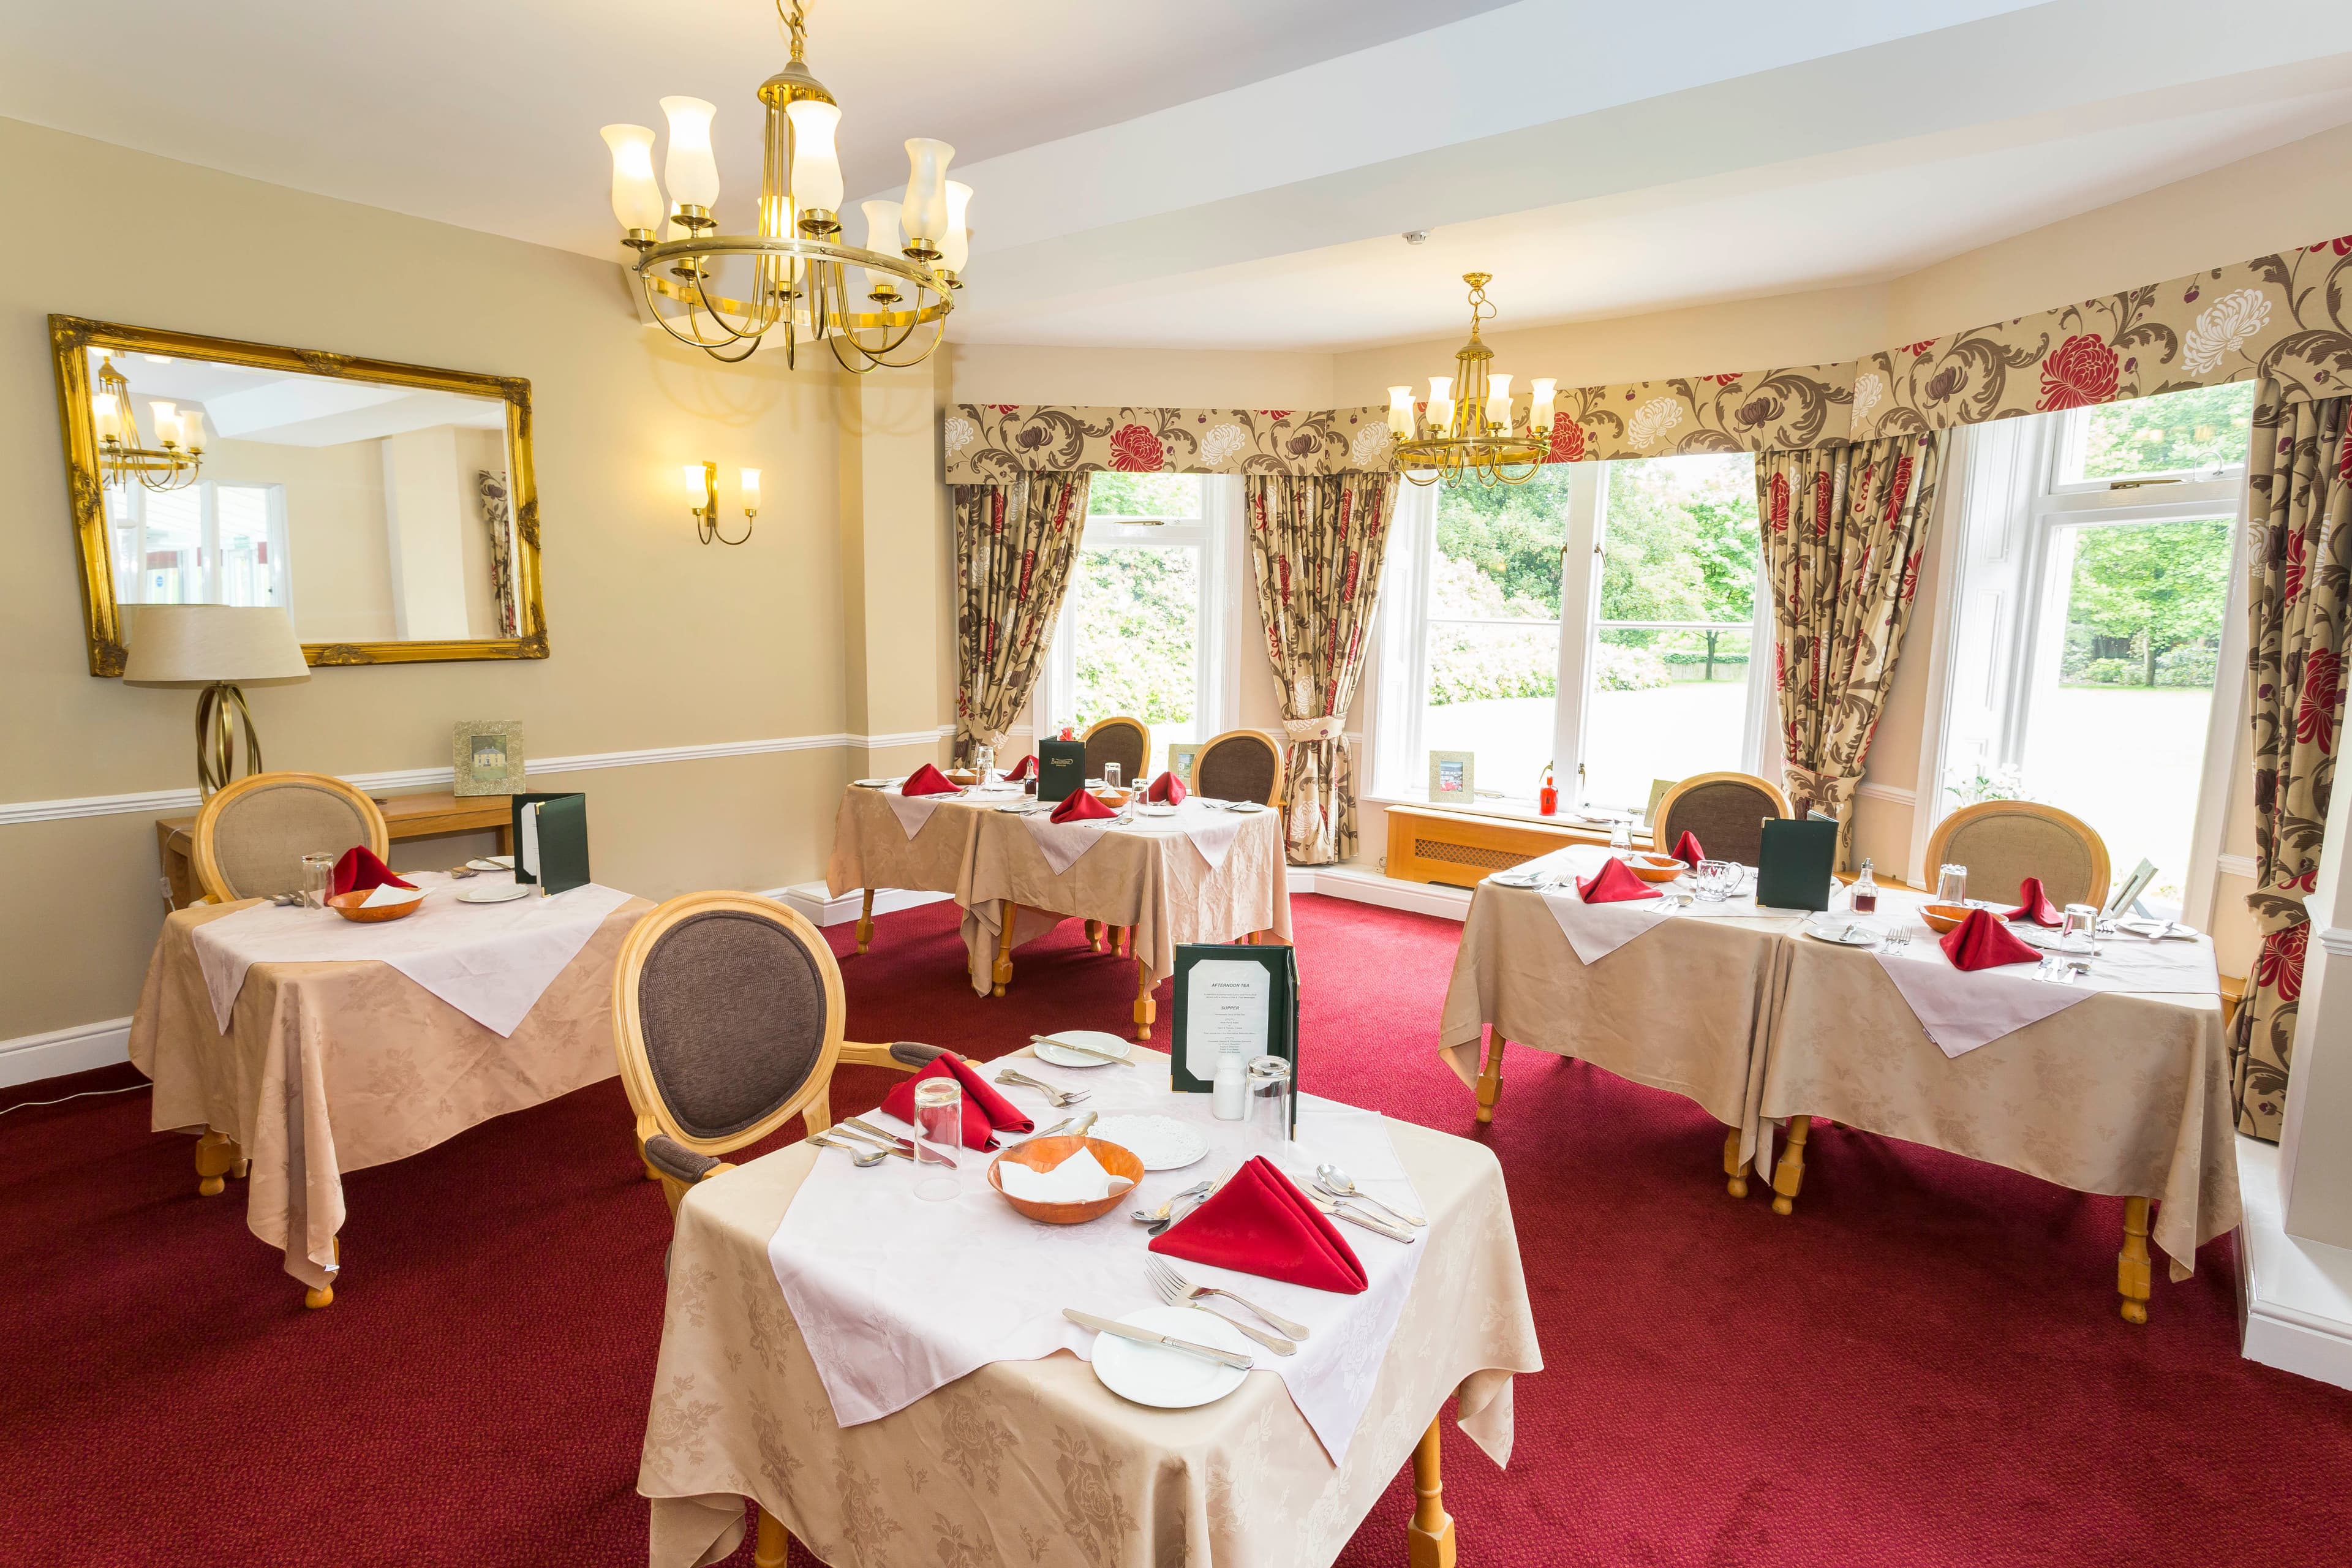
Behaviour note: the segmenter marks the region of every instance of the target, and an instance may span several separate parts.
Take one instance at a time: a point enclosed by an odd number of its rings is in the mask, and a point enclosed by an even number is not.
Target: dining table
[[[1020,1071],[1085,1104],[1160,1161],[1105,1215],[1079,1225],[1021,1216],[989,1181],[990,1152],[963,1149],[942,1202],[916,1196],[917,1173],[897,1159],[861,1168],[850,1153],[800,1142],[703,1181],[678,1205],[638,1489],[649,1501],[652,1568],[712,1564],[739,1548],[756,1504],[756,1563],[782,1568],[790,1537],[843,1568],[974,1568],[1005,1562],[1052,1568],[1315,1568],[1333,1561],[1406,1464],[1417,1490],[1406,1555],[1419,1568],[1454,1563],[1455,1523],[1444,1508],[1439,1441],[1449,1401],[1462,1433],[1498,1466],[1509,1460],[1515,1378],[1542,1367],[1502,1172],[1480,1144],[1310,1096],[1301,1097],[1295,1141],[1214,1119],[1209,1096],[1174,1092],[1165,1055],[1129,1045],[1126,1061],[1080,1068],[1041,1061],[1034,1047],[975,1069]],[[1342,1223],[1366,1284],[1356,1294],[1179,1260],[1192,1282],[1228,1288],[1270,1315],[1261,1319],[1222,1300],[1168,1307],[1151,1282],[1149,1215],[1208,1177],[1237,1183],[1263,1157],[1305,1185],[1335,1152],[1344,1152],[1349,1184],[1424,1222],[1403,1239]],[[1250,1361],[1207,1393],[1180,1397],[1118,1382],[1103,1349],[1203,1372],[1187,1353],[1099,1338],[1064,1310],[1118,1320],[1171,1313],[1189,1339],[1238,1348]],[[1213,1316],[1301,1331],[1287,1356],[1218,1328]],[[1041,1090],[1007,1086],[1022,1110],[1049,1113]]]
[[[834,843],[826,868],[827,892],[835,899],[856,890],[863,896],[855,938],[860,954],[870,950],[876,892],[887,889],[937,892],[959,897],[969,879],[972,847],[981,825],[997,806],[1023,798],[1019,784],[960,788],[951,794],[908,796],[900,793],[905,778],[856,780],[845,788],[836,812]]]
[[[611,1024],[612,979],[623,941],[650,903],[599,884],[478,903],[460,894],[513,887],[510,870],[466,877],[407,872],[421,895],[413,912],[382,921],[354,922],[331,910],[256,899],[195,906],[168,915],[152,956],[128,1038],[131,1061],[152,1080],[152,1129],[194,1132],[200,1195],[221,1195],[230,1176],[246,1177],[247,1228],[278,1249],[313,1308],[331,1305],[343,1268],[344,1175],[409,1157],[488,1120],[555,1099],[618,1072]]]

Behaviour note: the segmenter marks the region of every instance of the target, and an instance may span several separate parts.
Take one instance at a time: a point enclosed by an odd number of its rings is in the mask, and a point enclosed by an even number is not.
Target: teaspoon
[[[1413,1226],[1425,1226],[1425,1218],[1395,1207],[1359,1189],[1342,1168],[1328,1162],[1317,1165],[1316,1175],[1318,1183],[1334,1194],[1353,1199],[1377,1207],[1396,1217],[1399,1221]]]

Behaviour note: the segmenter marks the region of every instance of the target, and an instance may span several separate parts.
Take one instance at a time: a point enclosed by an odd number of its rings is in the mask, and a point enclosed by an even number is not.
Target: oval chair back
[[[1934,829],[1918,881],[1932,890],[1942,864],[1966,865],[1969,897],[2008,904],[2025,877],[2040,877],[2047,897],[2055,904],[2082,903],[2103,905],[2109,890],[2110,856],[2099,835],[2085,823],[2057,807],[2030,801],[2004,800],[1975,804],[1947,816]]]
[[[1653,846],[1661,853],[1670,852],[1685,830],[1694,834],[1710,858],[1756,866],[1760,857],[1762,822],[1768,819],[1786,819],[1790,811],[1782,791],[1761,777],[1736,771],[1697,774],[1676,783],[1661,798],[1652,835]]]
[[[1130,717],[1118,716],[1099,720],[1087,730],[1084,738],[1087,752],[1087,772],[1089,778],[1102,778],[1105,763],[1117,763],[1122,770],[1123,784],[1129,787],[1150,782],[1143,773],[1150,755],[1150,731],[1141,721]]]
[[[1204,744],[1196,754],[1191,788],[1213,799],[1256,801],[1273,807],[1282,805],[1286,763],[1283,746],[1260,731],[1243,729],[1222,732]]]
[[[192,832],[191,866],[205,900],[221,903],[301,889],[301,857],[320,851],[336,855],[363,844],[381,859],[389,850],[388,830],[380,808],[365,793],[339,778],[312,773],[283,772],[255,774],[235,781],[212,795],[202,806]]]

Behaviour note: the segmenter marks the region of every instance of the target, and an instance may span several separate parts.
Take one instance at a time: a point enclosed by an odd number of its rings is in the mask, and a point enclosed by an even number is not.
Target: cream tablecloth
[[[826,869],[828,891],[835,897],[857,889],[889,889],[943,892],[961,897],[968,877],[971,852],[979,824],[994,815],[996,807],[1023,798],[1018,788],[942,798],[919,831],[909,838],[883,790],[854,785],[846,787],[837,812],[834,847]]]
[[[1512,1436],[1511,1376],[1541,1365],[1501,1171],[1484,1147],[1411,1124],[1390,1122],[1391,1136],[1432,1220],[1423,1260],[1344,1464],[1335,1468],[1276,1374],[1255,1371],[1225,1400],[1192,1411],[1154,1411],[1117,1399],[1071,1354],[987,1364],[897,1413],[845,1429],[835,1424],[824,1389],[770,1268],[768,1243],[818,1152],[803,1144],[779,1151],[693,1189],[678,1212],[662,1342],[637,1489],[652,1501],[650,1563],[660,1568],[714,1563],[739,1545],[749,1495],[834,1568],[949,1568],[1009,1563],[1034,1568],[1315,1568],[1334,1559],[1453,1394],[1463,1429],[1499,1463],[1507,1461]],[[1477,1520],[1462,1518],[1458,1529],[1475,1541]]]
[[[250,1163],[247,1223],[257,1237],[284,1250],[286,1271],[313,1288],[328,1285],[335,1268],[334,1238],[345,1217],[341,1174],[412,1155],[488,1119],[549,1100],[616,1073],[609,1006],[614,965],[626,931],[653,906],[635,897],[610,913],[509,1035],[502,1037],[380,962],[258,963],[245,975],[226,1032],[216,1027],[193,933],[251,903],[184,910],[168,917],[149,967],[129,1041],[131,1061],[153,1080],[152,1124],[156,1131],[212,1128],[234,1137]]]

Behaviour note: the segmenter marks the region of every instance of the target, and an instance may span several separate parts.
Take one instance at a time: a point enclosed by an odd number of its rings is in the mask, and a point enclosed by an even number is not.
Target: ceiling
[[[958,147],[955,173],[974,187],[972,257],[950,335],[961,342],[1328,350],[1452,333],[1461,325],[1461,271],[1490,270],[1507,327],[1617,314],[1887,277],[2352,121],[2352,8],[2336,0],[2266,0],[2260,27],[2222,27],[2210,0],[1790,0],[1607,6],[1558,0],[1001,0],[989,5],[815,0],[808,62],[844,103],[842,142],[851,192],[877,195],[904,178],[903,137],[933,134]],[[738,228],[758,176],[756,85],[786,58],[772,12],[751,0],[651,11],[606,0],[414,0],[395,8],[229,0],[193,30],[159,0],[96,0],[76,7],[8,0],[10,48],[0,54],[0,113],[272,182],[600,257],[617,258],[598,126],[620,119],[658,125],[660,95],[688,92],[717,101],[724,227]],[[118,47],[152,26],[171,50]]]
[[[444,426],[503,431],[507,406],[502,399],[286,372],[194,359],[129,353],[111,354],[92,348],[93,369],[110,358],[130,384],[131,416],[150,439],[155,435],[151,401],[165,399],[182,409],[201,408],[210,439],[312,447],[370,440]]]

